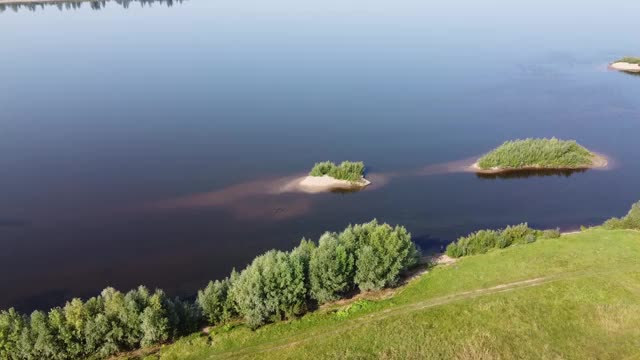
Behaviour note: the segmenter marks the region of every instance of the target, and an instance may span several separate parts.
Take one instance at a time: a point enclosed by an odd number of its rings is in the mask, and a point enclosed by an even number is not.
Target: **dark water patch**
[[[15,304],[15,309],[24,313],[29,313],[35,310],[41,310],[46,311],[54,307],[64,305],[65,302],[69,300],[72,294],[77,294],[77,292],[73,292],[68,289],[52,289],[18,299]]]
[[[25,227],[30,225],[30,222],[25,220],[13,219],[0,219],[0,228],[8,228]]]

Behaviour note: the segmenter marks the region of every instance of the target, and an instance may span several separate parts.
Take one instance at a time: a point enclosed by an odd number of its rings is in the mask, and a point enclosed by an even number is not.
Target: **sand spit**
[[[281,190],[281,192],[297,192],[312,193],[327,192],[339,190],[360,190],[371,184],[371,182],[363,178],[356,182],[336,179],[327,175],[322,176],[307,176],[295,179],[284,186]]]
[[[496,167],[489,169],[481,169],[477,161],[475,162],[467,168],[467,172],[473,172],[479,174],[496,174],[512,172],[524,171],[547,170],[574,170],[597,169],[603,170],[608,168],[609,164],[608,158],[602,154],[594,153],[595,155],[591,166],[567,167],[554,167],[532,166],[517,168],[502,168]]]
[[[624,62],[616,62],[609,65],[610,68],[615,70],[627,72],[640,72],[640,64],[635,64]]]

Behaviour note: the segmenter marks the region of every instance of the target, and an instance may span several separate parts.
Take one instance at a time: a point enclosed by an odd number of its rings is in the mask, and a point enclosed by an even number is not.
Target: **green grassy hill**
[[[439,265],[392,292],[370,294],[371,300],[362,299],[335,305],[309,314],[298,320],[268,325],[253,332],[242,325],[221,327],[212,330],[211,335],[194,335],[162,348],[149,359],[195,359],[244,358],[301,359],[313,354],[314,358],[384,358],[393,359],[422,358],[431,359],[454,358],[462,359],[513,358],[615,359],[640,357],[640,232],[625,230],[591,230],[584,232],[463,258],[453,265]]]

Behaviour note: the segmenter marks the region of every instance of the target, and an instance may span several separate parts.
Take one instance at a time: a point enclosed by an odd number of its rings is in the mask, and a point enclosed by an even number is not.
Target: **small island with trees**
[[[620,71],[627,72],[636,73],[640,73],[640,57],[625,57],[610,64],[610,68]]]
[[[364,188],[370,184],[364,177],[365,166],[363,162],[344,161],[338,165],[330,161],[316,163],[308,175],[299,182],[298,186],[305,191],[312,192],[339,190],[359,190]]]
[[[607,159],[603,156],[590,151],[573,140],[562,140],[554,138],[530,139],[507,141],[497,148],[486,154],[471,166],[472,171],[482,174],[492,174],[516,171],[545,170],[570,170],[600,168],[606,167],[608,163]]]

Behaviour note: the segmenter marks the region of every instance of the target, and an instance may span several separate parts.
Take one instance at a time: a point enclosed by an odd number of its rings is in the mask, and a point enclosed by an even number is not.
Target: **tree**
[[[0,312],[0,359],[11,359],[11,360],[20,358],[19,350],[21,334],[26,325],[24,317],[18,313],[11,307],[9,310]]]
[[[312,255],[316,248],[316,246],[313,241],[302,238],[300,244],[291,251],[291,256],[296,257],[300,260],[303,266],[303,271],[305,279],[305,285],[306,289],[310,290],[311,288],[309,270],[309,266]],[[308,292],[308,296],[311,294]]]
[[[277,320],[285,317],[289,318],[302,313],[306,310],[306,293],[303,263],[300,257],[279,251],[272,250],[258,257],[245,269],[241,272],[237,280],[232,283],[231,292],[239,312],[250,326],[254,328],[263,324],[270,320]]]
[[[335,233],[326,233],[320,238],[318,247],[312,254],[309,266],[309,272],[312,297],[322,304],[331,301],[339,299],[341,295],[353,288],[354,284],[355,264],[354,255],[351,249],[343,244]]]
[[[362,291],[373,290],[396,285],[401,272],[418,263],[419,253],[411,240],[411,236],[404,227],[397,226],[393,228],[387,224],[378,225],[375,220],[370,223],[363,225],[363,229],[356,241],[357,246],[356,253],[356,269],[355,282]]]
[[[228,300],[229,296],[230,280],[227,278],[221,281],[211,281],[204,290],[198,290],[197,302],[210,324],[215,325],[229,320],[232,315],[233,310],[231,305]]]
[[[31,314],[30,321],[30,333],[32,344],[33,344],[31,353],[35,359],[57,359],[59,354],[59,350],[56,345],[53,333],[49,326],[46,314],[41,311],[35,311]]]
[[[143,336],[141,343],[142,346],[147,346],[163,342],[167,340],[169,336],[169,322],[166,316],[166,310],[164,306],[165,298],[165,294],[160,290],[156,290],[154,294],[149,299],[149,304],[144,310],[141,317],[142,322],[141,327]]]

